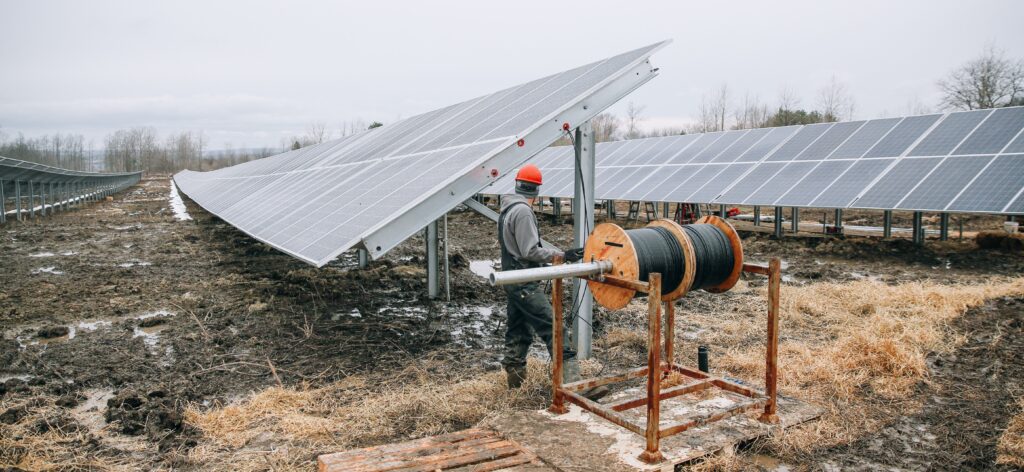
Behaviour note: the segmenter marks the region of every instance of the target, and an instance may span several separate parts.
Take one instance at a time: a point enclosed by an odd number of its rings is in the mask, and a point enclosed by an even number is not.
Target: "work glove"
[[[584,248],[572,248],[564,252],[564,260],[569,263],[573,263],[579,261],[583,258]]]

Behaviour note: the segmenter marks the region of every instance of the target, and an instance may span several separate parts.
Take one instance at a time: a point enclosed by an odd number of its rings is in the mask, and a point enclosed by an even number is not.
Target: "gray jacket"
[[[554,256],[563,256],[563,251],[556,247],[549,246],[541,247],[539,237],[535,215],[526,198],[517,194],[510,194],[501,196],[501,211],[503,212],[511,206],[519,202],[527,203],[524,205],[517,205],[511,208],[505,218],[505,228],[499,228],[503,235],[507,250],[515,259],[537,263],[544,263],[551,262]]]

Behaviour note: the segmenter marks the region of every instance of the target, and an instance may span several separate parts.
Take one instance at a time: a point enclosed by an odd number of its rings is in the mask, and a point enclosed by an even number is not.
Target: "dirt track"
[[[380,377],[415,360],[429,359],[453,373],[473,374],[498,368],[504,307],[502,291],[488,287],[472,272],[498,256],[491,222],[470,212],[451,214],[452,304],[425,300],[422,240],[415,237],[366,270],[357,270],[353,253],[318,271],[255,241],[187,202],[194,221],[177,221],[168,207],[168,180],[152,178],[106,202],[37,222],[0,226],[0,441],[0,466],[43,464],[31,441],[44,441],[51,429],[77,432],[67,450],[44,459],[53,463],[140,468],[182,466],[181,458],[203,435],[183,421],[181,411],[189,403],[211,408],[273,385],[326,384],[356,374]],[[863,441],[806,458],[808,464],[835,464],[848,467],[882,464],[908,468],[990,467],[994,456],[992,432],[1006,423],[1006,405],[1022,394],[1020,380],[1024,376],[1019,359],[1022,320],[1020,299],[993,303],[953,327],[969,341],[954,355],[931,358],[934,376],[915,396],[934,399],[919,417],[903,418]],[[749,235],[744,241],[749,260],[761,262],[774,255],[784,258],[788,284],[876,279],[886,283],[927,280],[948,284],[978,282],[997,275],[1019,275],[1024,267],[1024,257],[976,250],[971,242],[934,242],[921,249],[904,240],[792,238],[775,241],[763,235]],[[544,238],[565,246],[572,227],[543,225]],[[925,443],[908,439],[921,423],[943,426],[945,434],[930,433]],[[934,390],[939,387],[966,392],[950,399]],[[596,329],[600,338],[606,317],[597,316]],[[994,332],[1007,343],[993,345]],[[941,465],[931,458],[942,452]],[[993,391],[975,387],[981,382]]]

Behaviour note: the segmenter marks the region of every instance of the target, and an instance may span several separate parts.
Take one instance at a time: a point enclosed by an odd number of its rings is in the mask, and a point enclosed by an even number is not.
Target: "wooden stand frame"
[[[554,317],[553,330],[552,404],[548,410],[559,415],[568,412],[566,402],[572,403],[611,422],[646,438],[646,449],[638,458],[648,463],[656,463],[665,459],[659,450],[661,439],[700,426],[752,410],[764,408],[759,420],[766,423],[777,423],[777,373],[779,292],[781,279],[781,264],[779,259],[772,259],[768,266],[749,264],[741,265],[744,272],[767,275],[769,279],[765,393],[761,393],[743,385],[674,363],[674,334],[675,314],[674,301],[662,301],[661,286],[661,274],[649,274],[649,283],[606,275],[598,279],[590,278],[586,280],[648,294],[648,365],[618,375],[582,380],[562,385],[564,335],[561,279],[554,279],[552,293]],[[731,407],[660,428],[660,401],[713,387],[742,395],[751,399]],[[647,376],[646,395],[603,405],[585,398],[580,392],[599,386],[616,383]],[[661,382],[672,371],[695,380],[689,383],[661,389]],[[647,413],[646,423],[640,425],[619,413],[646,405]],[[664,343],[665,359],[661,359],[662,349],[662,307],[665,314]]]

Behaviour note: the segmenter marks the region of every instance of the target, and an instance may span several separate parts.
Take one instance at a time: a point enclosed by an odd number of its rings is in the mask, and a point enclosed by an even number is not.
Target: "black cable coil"
[[[647,282],[650,273],[662,273],[662,293],[670,293],[678,288],[683,279],[685,271],[685,260],[684,253],[679,241],[668,229],[661,227],[648,227],[626,231],[636,250],[639,268],[639,280]],[[712,224],[696,224],[682,226],[694,248],[696,265],[694,279],[690,289],[702,289],[718,285],[725,281],[731,273],[734,265],[734,255],[729,239],[722,230]]]

